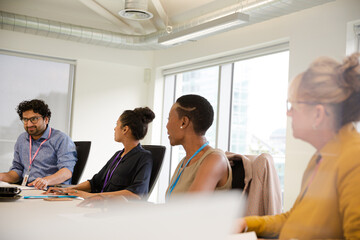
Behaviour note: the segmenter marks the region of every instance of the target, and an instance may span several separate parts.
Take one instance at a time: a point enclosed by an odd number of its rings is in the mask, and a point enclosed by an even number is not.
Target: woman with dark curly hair
[[[360,135],[353,124],[360,120],[360,81],[359,54],[353,54],[341,64],[329,58],[320,58],[313,62],[309,68],[294,79],[289,88],[289,95],[287,115],[292,118],[293,136],[309,143],[317,150],[311,159],[303,176],[301,190],[299,195],[290,211],[279,215],[258,217],[254,216],[246,217],[239,222],[240,232],[247,227],[247,231],[255,231],[257,235],[265,238],[276,237],[283,239],[360,239]]]
[[[123,112],[117,121],[114,137],[115,141],[122,143],[124,147],[122,151],[117,151],[102,169],[89,180],[81,183],[73,187],[65,188],[50,188],[47,193],[55,192],[61,194],[66,193],[70,195],[86,198],[104,196],[124,196],[128,198],[132,198],[139,199],[148,193],[149,184],[152,167],[152,156],[150,152],[142,148],[139,141],[145,137],[148,129],[148,125],[155,117],[153,111],[147,107],[143,108],[136,108],[133,110],[127,110]]]

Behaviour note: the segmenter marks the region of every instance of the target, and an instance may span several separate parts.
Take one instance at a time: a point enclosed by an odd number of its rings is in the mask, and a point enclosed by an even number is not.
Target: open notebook
[[[61,202],[37,205],[42,209],[28,208],[26,215],[29,219],[31,215],[31,221],[42,228],[35,227],[31,224],[22,224],[16,235],[10,235],[4,234],[8,237],[14,236],[16,240],[22,237],[29,239],[80,239],[112,239],[143,240],[147,239],[154,240],[198,240],[202,239],[211,240],[226,240],[230,233],[232,233],[235,219],[243,214],[245,204],[245,200],[239,192],[224,192],[208,195],[193,195],[181,196],[166,204],[130,203],[112,202],[100,209],[88,208],[81,208],[74,205],[64,208]]]

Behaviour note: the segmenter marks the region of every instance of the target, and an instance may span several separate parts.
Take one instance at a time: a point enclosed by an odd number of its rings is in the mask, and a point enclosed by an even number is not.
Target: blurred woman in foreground
[[[330,58],[320,58],[313,62],[307,70],[296,77],[290,85],[287,115],[292,118],[293,136],[307,142],[316,148],[316,152],[309,162],[302,179],[301,191],[291,210],[280,215],[259,217],[246,217],[239,222],[240,231],[255,231],[260,237],[278,237],[283,240],[292,238],[299,239],[360,239],[360,135],[356,129],[354,123],[360,121],[360,85],[359,54],[353,54],[340,64]]]

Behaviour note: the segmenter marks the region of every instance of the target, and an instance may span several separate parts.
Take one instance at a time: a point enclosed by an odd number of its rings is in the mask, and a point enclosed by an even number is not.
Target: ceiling
[[[74,41],[119,48],[132,49],[159,49],[167,47],[158,43],[159,37],[186,29],[235,12],[241,12],[249,15],[249,22],[238,27],[253,24],[329,2],[333,0],[0,0],[0,28],[8,30],[17,31]],[[148,20],[129,20],[119,16],[118,12],[125,8],[125,1],[129,4],[143,1],[147,2],[147,11],[152,13],[153,17]]]

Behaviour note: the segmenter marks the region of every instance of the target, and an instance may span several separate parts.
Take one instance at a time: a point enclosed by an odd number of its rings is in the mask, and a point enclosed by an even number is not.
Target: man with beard
[[[24,101],[19,104],[17,108],[17,112],[24,125],[25,132],[19,136],[15,145],[13,162],[9,172],[0,173],[0,181],[11,183],[22,183],[23,186],[33,186],[38,189],[45,189],[48,185],[63,184],[70,184],[73,170],[77,159],[76,148],[74,142],[64,133],[58,130],[52,128],[48,125],[51,117],[51,112],[47,105],[43,100],[34,99],[29,101]]]

